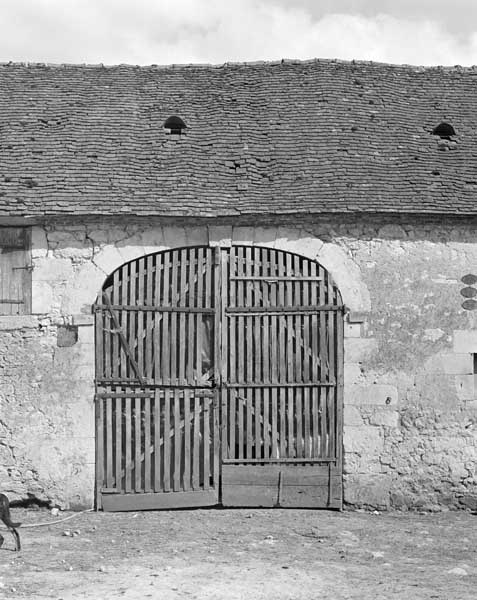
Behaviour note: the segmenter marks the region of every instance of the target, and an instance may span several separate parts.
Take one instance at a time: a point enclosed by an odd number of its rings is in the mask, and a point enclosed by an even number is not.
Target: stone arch
[[[303,229],[290,227],[250,227],[228,226],[224,227],[206,226],[201,227],[155,226],[136,234],[115,244],[104,245],[94,256],[92,261],[83,264],[73,280],[68,283],[63,295],[62,314],[73,314],[83,312],[85,307],[94,303],[97,293],[107,277],[122,264],[148,254],[176,247],[192,246],[200,244],[221,245],[231,245],[246,244],[256,246],[267,246],[295,253],[319,262],[331,275],[339,288],[345,305],[348,309],[367,313],[370,309],[370,297],[359,268],[349,255],[337,244],[324,242]]]

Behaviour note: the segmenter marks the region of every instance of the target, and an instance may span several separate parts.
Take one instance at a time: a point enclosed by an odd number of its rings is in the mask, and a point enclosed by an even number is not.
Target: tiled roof
[[[477,68],[425,68],[358,62],[315,60],[268,63],[156,67],[16,64],[0,64],[0,216],[125,214],[204,217],[211,216],[346,212],[477,214]],[[185,136],[167,135],[162,125],[170,115],[179,115],[187,125]],[[457,134],[449,142],[431,134],[434,127],[444,121],[452,124]]]

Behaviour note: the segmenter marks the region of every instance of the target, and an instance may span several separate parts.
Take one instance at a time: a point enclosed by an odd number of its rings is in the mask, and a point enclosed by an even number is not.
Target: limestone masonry
[[[426,69],[328,61],[298,63],[159,68],[16,65],[0,65],[0,226],[31,227],[31,314],[0,315],[0,490],[15,500],[35,499],[64,507],[82,508],[94,505],[95,467],[95,358],[93,305],[108,275],[128,261],[167,249],[190,246],[238,244],[278,248],[316,260],[333,276],[346,306],[344,353],[344,502],[352,507],[440,510],[463,508],[477,510],[477,314],[462,307],[463,276],[477,273],[477,174],[475,140],[477,125],[477,69]],[[170,114],[180,115],[188,125],[184,136],[165,134],[161,125]],[[440,121],[452,124],[457,134],[447,141],[431,134]]]

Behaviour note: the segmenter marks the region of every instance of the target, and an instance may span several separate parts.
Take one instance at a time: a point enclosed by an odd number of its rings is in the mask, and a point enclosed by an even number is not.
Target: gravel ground
[[[201,509],[197,510],[115,513],[76,513],[71,520],[54,525],[20,529],[23,547],[20,553],[13,552],[13,539],[7,534],[0,552],[0,598],[17,599],[164,599],[187,598],[201,600],[272,599],[277,600],[328,599],[406,600],[415,599],[477,600],[477,516],[462,511],[436,514],[340,512],[293,510]],[[13,518],[27,525],[65,517],[75,513],[62,513],[56,518],[45,510],[13,509]]]

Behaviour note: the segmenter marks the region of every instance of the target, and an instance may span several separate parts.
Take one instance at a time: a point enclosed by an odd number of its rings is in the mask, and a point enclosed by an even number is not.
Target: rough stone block
[[[32,314],[44,314],[55,311],[59,309],[59,304],[57,298],[55,298],[54,286],[45,281],[32,281]]]
[[[368,475],[363,474],[359,475],[347,475],[344,479],[344,497],[345,503],[357,506],[364,506],[372,508],[388,508],[390,503],[390,492],[392,483],[392,479],[389,475],[375,474]]]
[[[425,365],[425,371],[430,372],[443,373],[453,375],[458,375],[473,374],[473,355],[470,353],[443,353],[435,355],[428,360]]]
[[[39,319],[31,315],[7,315],[5,316],[0,316],[0,331],[12,331],[20,329],[34,329],[38,328],[39,324]]]
[[[357,323],[345,323],[344,330],[344,337],[347,338],[359,338],[361,335],[361,331],[362,329],[361,324]]]
[[[386,408],[377,408],[372,411],[369,415],[369,423],[372,425],[376,425],[388,427],[393,428],[397,428],[399,425],[399,413],[394,410],[390,410]]]
[[[208,226],[208,240],[209,246],[214,247],[231,247],[232,243],[232,226]]]
[[[115,269],[124,263],[124,258],[115,246],[105,246],[102,250],[95,255],[94,260],[94,264],[98,267],[107,275],[111,274]]]
[[[457,375],[455,378],[455,384],[457,396],[460,400],[471,400],[475,398],[475,375]]]
[[[345,453],[352,452],[365,456],[378,456],[383,450],[384,444],[384,440],[380,429],[376,427],[364,426],[344,426],[343,431],[344,435],[343,439],[344,449]]]
[[[363,312],[355,311],[350,311],[347,316],[348,323],[353,324],[360,324],[366,322],[367,316],[367,314]]]
[[[51,257],[44,258],[40,258],[33,261],[34,268],[32,272],[32,281],[66,281],[74,276],[73,266],[71,260]]]
[[[168,226],[163,228],[164,236],[164,245],[168,248],[176,248],[185,246],[187,243],[187,239],[186,232],[184,227]]]
[[[377,350],[378,345],[376,340],[373,338],[347,338],[344,342],[344,357],[345,363],[357,363],[367,359],[373,355]]]
[[[361,378],[363,374],[359,363],[345,363],[344,368],[344,375],[345,387],[357,382]]]
[[[358,408],[354,406],[344,406],[343,417],[343,421],[345,426],[363,426],[364,424],[362,416]]]
[[[94,324],[94,315],[87,315],[79,313],[79,314],[72,315],[72,323],[73,325],[82,326],[93,326]]]
[[[453,347],[455,353],[477,353],[477,330],[455,330],[453,333]]]
[[[209,240],[208,235],[208,231],[206,227],[187,227],[185,230],[187,241],[187,246],[203,246],[207,245]]]
[[[361,405],[396,406],[398,402],[398,393],[396,387],[389,385],[381,385],[377,384],[369,385],[364,385],[355,384],[345,387],[345,404]]]

